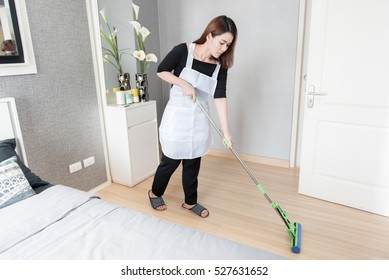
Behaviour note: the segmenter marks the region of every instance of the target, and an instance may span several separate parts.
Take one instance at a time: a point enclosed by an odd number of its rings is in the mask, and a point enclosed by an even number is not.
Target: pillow
[[[1,162],[0,163],[0,208],[7,206],[27,198],[35,194],[34,190],[31,187],[24,174],[18,164],[16,156],[10,158]]]
[[[17,154],[15,150],[16,146],[16,141],[13,137],[12,139],[8,139],[0,141],[0,162],[10,158],[14,156],[16,156],[17,163],[23,172],[31,187],[38,193],[47,188],[48,187],[52,186],[51,184],[43,180],[38,176],[36,175],[26,166],[24,164],[21,160]]]

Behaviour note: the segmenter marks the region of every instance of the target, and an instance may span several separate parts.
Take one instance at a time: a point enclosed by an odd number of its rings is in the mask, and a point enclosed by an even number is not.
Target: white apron
[[[203,156],[207,153],[212,142],[209,121],[198,105],[188,96],[183,95],[183,91],[180,87],[173,85],[170,91],[170,98],[164,111],[159,130],[161,144],[163,153],[168,157],[174,159],[192,159]],[[193,55],[195,44],[191,44],[188,49],[188,55],[185,68],[182,71],[179,77],[187,81],[195,88],[197,96],[204,107],[208,110],[208,105],[207,101],[208,97],[213,97],[217,83],[217,78],[220,67],[218,62],[212,77],[210,77],[192,69]]]

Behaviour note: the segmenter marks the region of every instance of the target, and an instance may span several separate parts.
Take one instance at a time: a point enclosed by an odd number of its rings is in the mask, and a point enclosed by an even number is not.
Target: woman
[[[186,201],[181,206],[204,218],[209,215],[209,211],[197,202],[198,173],[200,169],[201,157],[207,153],[211,143],[210,125],[207,118],[195,102],[197,97],[206,109],[208,109],[207,100],[210,96],[214,98],[224,137],[232,143],[228,125],[226,91],[227,71],[233,64],[235,44],[237,37],[237,29],[233,20],[223,15],[215,18],[210,21],[200,38],[190,44],[183,43],[176,46],[170,51],[158,67],[158,76],[163,80],[171,84],[170,98],[164,112],[159,130],[162,149],[162,160],[156,171],[152,187],[149,192],[149,196],[152,207],[157,210],[165,210],[167,207],[162,197],[172,175],[181,162],[183,166],[182,182]]]

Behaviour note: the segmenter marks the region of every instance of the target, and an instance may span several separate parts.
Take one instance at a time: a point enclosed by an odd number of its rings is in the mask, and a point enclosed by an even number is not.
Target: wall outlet
[[[90,166],[94,164],[95,163],[95,159],[93,155],[92,157],[90,157],[86,159],[83,160],[83,164],[85,168]]]
[[[69,169],[70,173],[73,173],[78,171],[82,169],[82,167],[81,162],[76,162],[76,163],[69,165]]]

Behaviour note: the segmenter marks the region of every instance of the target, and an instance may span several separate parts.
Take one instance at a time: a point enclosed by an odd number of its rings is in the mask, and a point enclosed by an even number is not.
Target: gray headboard
[[[25,151],[23,139],[16,107],[15,99],[11,97],[6,98],[0,98],[0,140],[12,138],[16,138],[17,148],[17,152],[19,156],[26,166],[28,166],[27,159]]]

